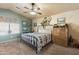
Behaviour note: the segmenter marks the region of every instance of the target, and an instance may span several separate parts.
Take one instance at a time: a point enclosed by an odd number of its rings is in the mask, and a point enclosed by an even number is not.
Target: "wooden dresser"
[[[53,42],[56,44],[67,47],[68,45],[69,34],[68,25],[67,24],[63,26],[60,26],[54,25],[53,30]]]

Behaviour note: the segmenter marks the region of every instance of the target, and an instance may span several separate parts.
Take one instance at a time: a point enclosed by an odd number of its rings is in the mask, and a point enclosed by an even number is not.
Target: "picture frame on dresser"
[[[66,23],[66,21],[65,17],[61,17],[57,18],[57,25],[60,26],[64,26]]]

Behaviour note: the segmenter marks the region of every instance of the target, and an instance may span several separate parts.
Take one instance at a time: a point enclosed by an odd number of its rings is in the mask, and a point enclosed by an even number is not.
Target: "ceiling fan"
[[[29,14],[33,15],[37,14],[42,15],[41,11],[40,13],[40,9],[35,3],[31,3],[31,9],[25,6],[24,8],[30,10],[28,11],[24,11],[24,13],[31,13]],[[21,8],[17,7],[15,8],[19,9]]]

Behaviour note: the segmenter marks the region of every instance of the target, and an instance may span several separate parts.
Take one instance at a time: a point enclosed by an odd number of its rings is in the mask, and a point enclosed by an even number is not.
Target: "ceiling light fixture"
[[[31,3],[31,9],[26,6],[25,5],[24,9],[28,9],[22,13],[29,13],[31,15],[36,15],[37,14],[42,15],[41,11],[40,13],[40,9],[35,3]],[[22,8],[16,7],[17,9],[21,9]],[[28,10],[28,11],[27,12],[27,10]]]
[[[38,14],[37,13],[33,11],[32,11],[30,12],[29,13],[29,14],[34,15]]]

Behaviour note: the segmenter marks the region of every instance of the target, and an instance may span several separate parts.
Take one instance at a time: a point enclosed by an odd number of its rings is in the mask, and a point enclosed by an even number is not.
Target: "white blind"
[[[18,18],[5,16],[0,16],[0,35],[10,34],[8,33],[13,34],[21,32],[20,31],[19,21],[16,19]]]
[[[19,22],[17,18],[18,17],[8,16],[0,16],[0,22],[4,22],[13,23],[19,23]]]

